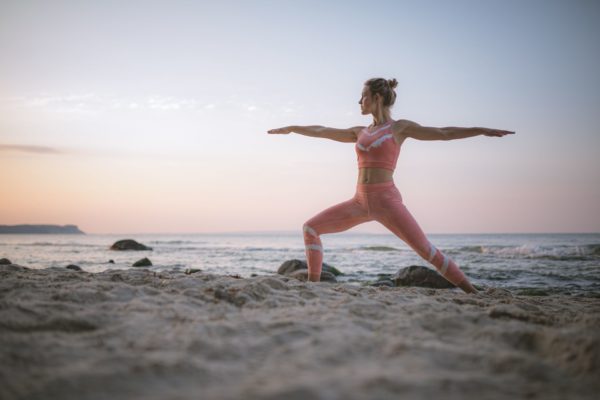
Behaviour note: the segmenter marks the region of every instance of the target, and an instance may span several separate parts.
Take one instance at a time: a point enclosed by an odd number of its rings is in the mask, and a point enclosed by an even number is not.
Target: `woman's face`
[[[374,111],[379,95],[372,96],[370,91],[368,87],[364,85],[362,92],[361,97],[359,101],[361,108],[361,114],[365,115],[366,114],[370,114]]]

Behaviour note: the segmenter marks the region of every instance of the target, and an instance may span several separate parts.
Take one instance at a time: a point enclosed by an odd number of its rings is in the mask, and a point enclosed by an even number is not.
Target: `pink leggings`
[[[445,279],[458,286],[466,277],[454,262],[432,244],[428,240],[416,221],[403,203],[401,195],[392,180],[383,183],[369,184],[357,184],[357,190],[353,198],[326,209],[308,220],[303,227],[305,249],[308,266],[309,281],[319,281],[322,267],[323,251],[320,235],[345,231],[356,225],[370,221],[375,220],[382,224],[406,243],[424,259],[431,263]]]

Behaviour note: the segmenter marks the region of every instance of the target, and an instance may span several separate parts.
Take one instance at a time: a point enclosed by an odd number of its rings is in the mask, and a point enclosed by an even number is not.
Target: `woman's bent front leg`
[[[356,197],[352,199],[335,205],[326,209],[305,222],[303,229],[303,233],[305,245],[305,250],[308,268],[308,281],[319,282],[322,268],[323,253],[323,249],[320,237],[321,234],[341,232],[349,229],[354,226],[370,220],[367,211]]]

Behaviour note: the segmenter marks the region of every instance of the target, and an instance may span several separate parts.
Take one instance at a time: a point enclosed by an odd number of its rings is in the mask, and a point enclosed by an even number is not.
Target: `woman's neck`
[[[373,116],[373,126],[378,126],[386,123],[390,121],[391,119],[389,109],[385,109],[387,110],[378,110],[378,112],[372,114]]]

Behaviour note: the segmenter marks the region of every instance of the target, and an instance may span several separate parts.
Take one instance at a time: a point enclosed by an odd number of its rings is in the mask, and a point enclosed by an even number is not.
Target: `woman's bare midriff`
[[[393,171],[387,169],[379,168],[359,168],[358,181],[359,184],[379,183],[393,180]]]

